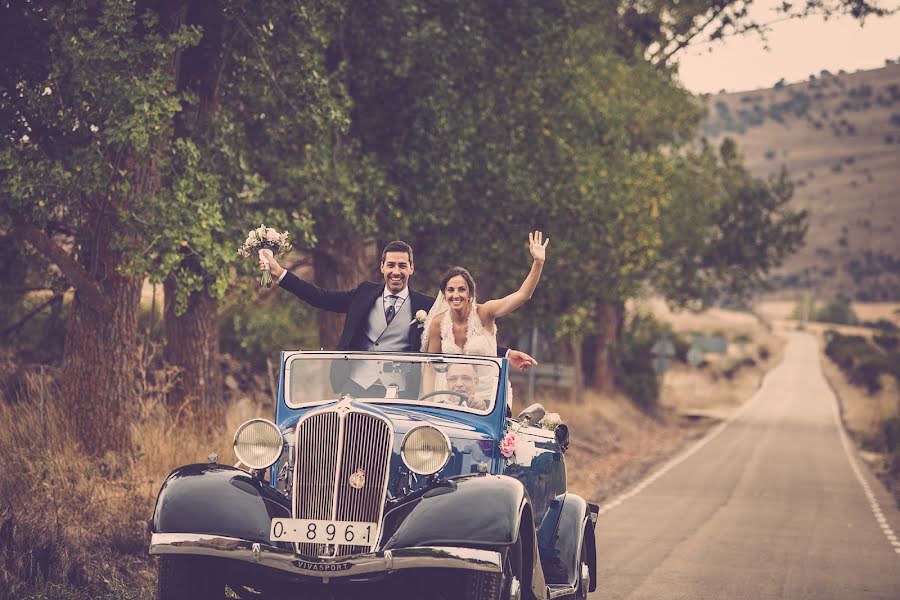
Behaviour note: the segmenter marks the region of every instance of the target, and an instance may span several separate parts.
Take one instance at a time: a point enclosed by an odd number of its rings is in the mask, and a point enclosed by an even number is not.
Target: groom
[[[278,285],[314,307],[347,315],[337,350],[349,351],[420,351],[423,323],[414,318],[418,311],[429,311],[436,298],[412,290],[407,283],[414,270],[413,251],[410,245],[402,241],[392,241],[382,250],[380,270],[384,278],[384,285],[366,280],[350,291],[332,291],[321,288],[299,278],[286,270],[272,257],[268,257],[268,266]],[[507,357],[512,365],[523,370],[538,363],[532,357],[519,351],[498,347],[498,356]],[[265,269],[267,264],[260,260],[260,268]]]

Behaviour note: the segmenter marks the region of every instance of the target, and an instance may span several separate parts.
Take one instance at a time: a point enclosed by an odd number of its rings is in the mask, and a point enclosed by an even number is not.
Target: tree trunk
[[[321,244],[316,249],[314,256],[315,279],[316,284],[327,289],[339,291],[355,289],[362,281],[372,278],[373,272],[380,263],[380,256],[375,256],[373,241],[357,238],[351,234],[345,239],[337,240],[333,243]],[[318,311],[319,333],[320,347],[327,349],[335,349],[339,341],[346,315],[327,311]]]
[[[219,362],[219,342],[217,326],[218,302],[204,292],[191,293],[186,311],[178,316],[175,310],[175,296],[177,292],[177,283],[171,275],[164,282],[165,300],[164,317],[166,337],[164,355],[165,361],[180,368],[174,387],[165,401],[170,410],[181,408],[186,402],[191,404],[195,413],[207,414],[218,407],[222,398],[222,379]]]
[[[126,278],[115,272],[120,258],[108,245],[115,229],[106,217],[91,237],[98,240],[95,254],[85,253],[85,262],[91,261],[108,310],[95,309],[76,292],[68,318],[63,357],[63,401],[67,408],[72,427],[84,444],[85,451],[98,457],[108,451],[130,451],[129,410],[137,400],[137,370],[140,351],[138,340],[138,313],[142,283],[141,278]]]
[[[178,288],[177,278],[170,274],[164,282],[165,361],[179,368],[178,380],[165,401],[169,409],[177,409],[188,403],[196,402],[191,408],[197,413],[206,413],[218,406],[223,396],[222,379],[218,363],[219,343],[217,326],[218,312],[218,301],[210,296],[206,289],[190,293],[184,314],[176,315],[174,303]],[[201,27],[204,33],[199,45],[182,51],[177,57],[174,67],[178,91],[191,90],[196,96],[196,105],[185,105],[174,121],[174,133],[177,138],[192,138],[201,148],[208,133],[211,118],[218,107],[218,90],[223,62],[222,51],[222,8],[220,2],[204,2],[192,2],[172,12],[170,28],[175,29],[184,22]],[[203,278],[204,274],[197,257],[186,257],[179,267]]]
[[[615,391],[615,376],[616,368],[615,363],[616,347],[621,334],[624,316],[624,305],[620,302],[613,302],[601,300],[596,304],[595,315],[598,332],[592,385],[601,391],[609,393]]]
[[[582,351],[583,345],[583,340],[579,337],[574,335],[570,337],[570,345],[572,356],[572,364],[574,368],[574,381],[570,393],[570,401],[579,404],[583,402],[584,378],[584,372],[582,367],[583,355]]]

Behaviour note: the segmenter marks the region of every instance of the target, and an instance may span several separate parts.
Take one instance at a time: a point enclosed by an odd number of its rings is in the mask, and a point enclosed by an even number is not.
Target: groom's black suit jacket
[[[360,283],[355,289],[348,291],[333,291],[324,289],[301,279],[287,271],[279,285],[314,307],[347,315],[337,349],[344,351],[360,351],[364,349],[365,339],[364,324],[375,302],[382,297],[386,285],[368,281]],[[411,287],[409,297],[413,316],[420,310],[429,311],[436,298],[414,291]],[[411,352],[418,352],[421,346],[421,339],[423,332],[422,324],[414,320],[409,327],[409,343]],[[508,349],[498,347],[498,356],[504,357]]]

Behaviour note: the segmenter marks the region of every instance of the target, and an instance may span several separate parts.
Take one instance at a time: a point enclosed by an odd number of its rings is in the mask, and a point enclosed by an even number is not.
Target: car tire
[[[157,600],[223,600],[225,592],[223,580],[215,567],[215,563],[203,557],[166,555],[162,555],[159,562],[158,573]]]
[[[513,544],[506,548],[503,554],[503,573],[469,572],[465,580],[465,600],[519,600],[522,596],[522,547],[521,540],[517,539]]]

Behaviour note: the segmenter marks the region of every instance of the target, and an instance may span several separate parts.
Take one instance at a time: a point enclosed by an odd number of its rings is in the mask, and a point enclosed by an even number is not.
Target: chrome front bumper
[[[414,568],[451,568],[501,573],[502,565],[500,552],[458,547],[433,546],[397,549],[330,559],[302,557],[276,547],[236,538],[212,535],[171,533],[152,533],[149,554],[179,554],[213,556],[262,565],[295,574],[322,578],[349,577]]]

